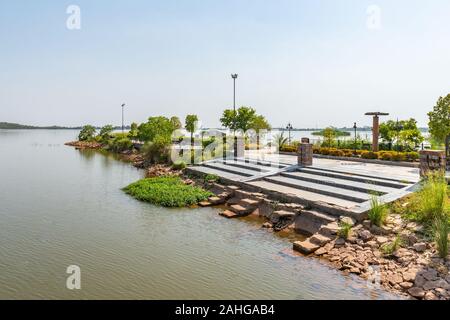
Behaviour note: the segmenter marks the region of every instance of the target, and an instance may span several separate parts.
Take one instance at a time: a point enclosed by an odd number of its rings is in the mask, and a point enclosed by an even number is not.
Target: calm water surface
[[[0,130],[0,299],[117,299],[365,299],[396,298],[384,292],[367,288],[365,281],[356,278],[344,276],[315,259],[299,257],[290,251],[292,239],[283,238],[260,228],[260,222],[223,219],[217,215],[217,209],[165,209],[136,201],[123,193],[121,188],[141,177],[143,173],[127,164],[95,152],[81,152],[62,144],[67,141],[76,139],[77,131],[20,130],[16,131]],[[81,267],[81,290],[69,291],[66,287],[66,267],[74,264]]]

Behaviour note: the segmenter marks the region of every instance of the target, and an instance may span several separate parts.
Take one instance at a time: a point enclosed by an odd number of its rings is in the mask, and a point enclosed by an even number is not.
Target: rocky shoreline
[[[293,249],[309,257],[321,259],[331,266],[340,270],[345,274],[355,274],[367,280],[374,285],[379,285],[390,292],[415,299],[432,300],[450,300],[450,260],[441,259],[438,255],[434,244],[427,239],[423,227],[416,223],[403,220],[400,215],[390,215],[385,226],[381,227],[374,225],[368,220],[358,223],[352,218],[342,216],[333,221],[320,222],[322,226],[314,226],[314,218],[308,217],[314,212],[298,203],[281,203],[268,199],[264,194],[248,192],[233,186],[226,186],[215,183],[203,185],[217,195],[199,205],[204,206],[212,206],[221,205],[226,207],[220,214],[227,218],[237,218],[250,215],[264,217],[267,221],[261,226],[279,233],[281,230],[303,234],[308,238],[304,241],[294,242]],[[346,239],[339,236],[340,223],[351,224],[351,230],[349,235]],[[384,252],[383,247],[396,241],[397,237],[401,239],[401,245],[391,253]]]

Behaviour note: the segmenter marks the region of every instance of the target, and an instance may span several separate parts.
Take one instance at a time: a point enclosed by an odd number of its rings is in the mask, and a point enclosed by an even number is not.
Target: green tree
[[[261,130],[270,130],[271,128],[271,126],[264,116],[260,115],[256,115],[251,121],[250,126],[251,129],[254,129],[258,134],[260,131]]]
[[[394,140],[397,136],[397,124],[394,120],[390,120],[380,124],[379,130],[380,136],[385,142],[392,144]]]
[[[114,130],[114,127],[111,125],[104,125],[100,130],[99,135],[98,133],[98,137],[102,143],[106,142],[110,139],[111,135],[111,134]]]
[[[185,129],[189,132],[191,136],[191,140],[193,139],[193,135],[195,131],[197,128],[198,116],[196,115],[190,114],[192,115],[187,115],[185,119]]]
[[[380,137],[386,142],[391,144],[395,141],[399,144],[412,148],[421,143],[424,139],[422,134],[417,126],[417,120],[411,118],[407,120],[396,121],[390,120],[385,122],[380,125]]]
[[[137,138],[138,136],[139,131],[138,130],[138,124],[134,122],[133,122],[130,127],[130,130],[128,134],[129,139],[133,139],[132,140]]]
[[[336,129],[331,127],[328,127],[324,129],[322,134],[323,134],[324,139],[328,140],[327,141],[328,146],[330,146],[331,147],[336,137]]]
[[[78,140],[81,141],[90,141],[94,138],[96,131],[95,127],[91,125],[87,125],[83,126],[78,136]]]
[[[180,129],[182,128],[182,124],[180,120],[177,116],[173,116],[170,118],[170,122],[172,123],[174,130]]]
[[[432,111],[428,113],[429,121],[428,125],[431,136],[435,139],[441,143],[445,141],[446,137],[450,135],[450,94],[446,94],[448,95],[444,97],[439,97],[437,102]]]
[[[138,128],[138,136],[137,134],[138,139],[144,142],[154,141],[152,140],[158,135],[170,138],[174,130],[173,125],[168,118],[161,116],[156,117],[150,117],[146,123],[142,123]]]
[[[244,132],[251,128],[251,126],[256,116],[256,112],[253,108],[242,106],[236,110],[236,114],[232,109],[228,109],[224,110],[222,117],[220,120],[223,126],[232,129],[230,130],[235,130],[240,129]]]

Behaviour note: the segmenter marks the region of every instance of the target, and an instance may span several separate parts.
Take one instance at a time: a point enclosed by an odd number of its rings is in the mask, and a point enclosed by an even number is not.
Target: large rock
[[[429,271],[424,272],[421,274],[425,279],[429,281],[433,281],[438,279],[438,275],[436,270],[432,269],[427,270]]]
[[[372,233],[368,230],[361,230],[359,233],[359,237],[365,242],[369,241],[373,237]]]
[[[408,292],[410,295],[416,298],[422,299],[425,295],[425,291],[421,288],[417,287],[413,287],[409,289]]]
[[[322,247],[323,246],[328,243],[333,239],[330,238],[325,236],[318,233],[315,234],[308,239],[313,243],[318,245]]]
[[[300,252],[304,254],[308,254],[312,253],[318,249],[319,249],[319,246],[318,245],[311,242],[308,239],[304,241],[298,241],[294,242],[293,247],[293,249]]]
[[[356,223],[356,220],[350,217],[346,216],[341,216],[340,218],[340,222],[347,224],[353,227]]]
[[[438,288],[441,288],[445,290],[449,290],[450,289],[450,285],[443,279],[438,279],[440,280],[431,281],[427,281],[423,286],[424,290],[430,290]]]
[[[410,269],[403,273],[403,277],[405,281],[415,281],[417,274],[417,270],[414,269]]]
[[[425,251],[427,247],[426,243],[420,242],[421,243],[417,243],[413,244],[413,248],[418,252],[423,252]]]

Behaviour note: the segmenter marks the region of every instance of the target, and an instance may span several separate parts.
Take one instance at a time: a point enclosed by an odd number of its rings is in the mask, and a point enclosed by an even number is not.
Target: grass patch
[[[340,237],[344,239],[348,239],[349,236],[352,228],[352,225],[348,223],[344,222],[340,222],[339,226],[338,235]]]
[[[219,181],[220,177],[218,175],[212,174],[207,174],[204,178],[204,182],[208,183],[217,182]]]
[[[184,184],[180,177],[156,177],[143,179],[131,184],[122,190],[128,194],[139,200],[149,202],[156,205],[167,207],[183,207],[197,204],[201,201],[208,200],[206,199],[214,194],[199,187]]]
[[[388,214],[388,210],[386,205],[381,203],[379,200],[378,196],[373,194],[370,201],[371,208],[368,213],[368,216],[371,222],[377,226],[380,227],[383,225],[386,219]]]
[[[450,226],[449,221],[447,216],[440,216],[436,217],[433,225],[433,230],[434,240],[436,244],[438,252],[440,257],[445,259],[448,254],[448,245],[449,241],[448,239],[448,235],[450,231]]]
[[[394,253],[398,248],[402,246],[403,242],[402,237],[401,239],[400,235],[397,235],[395,239],[392,242],[385,244],[380,248],[382,252],[386,255],[390,255]]]

